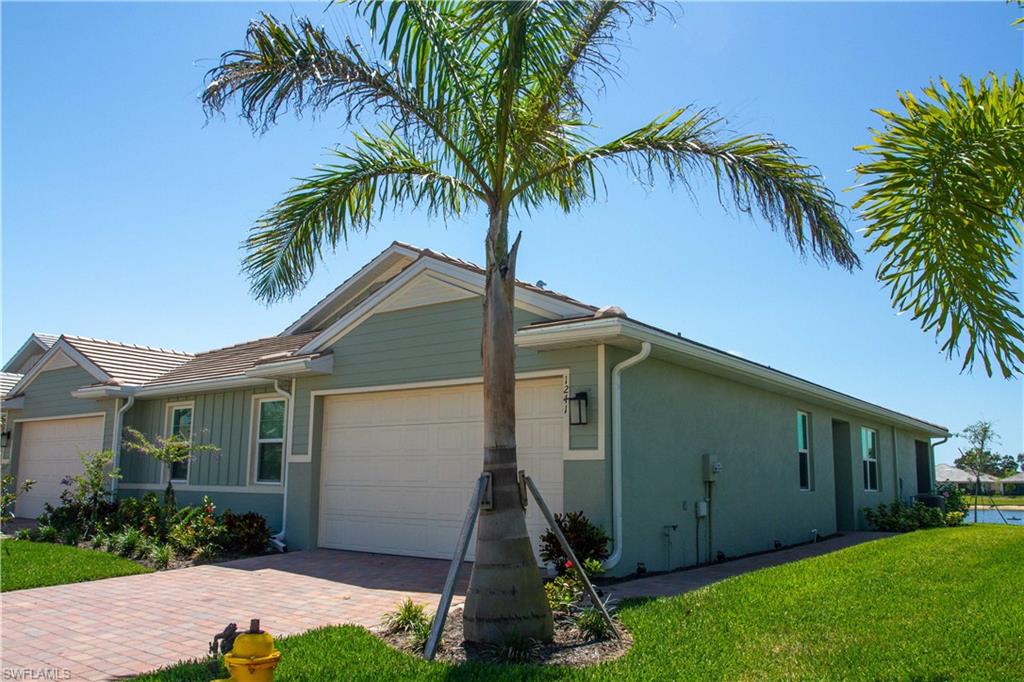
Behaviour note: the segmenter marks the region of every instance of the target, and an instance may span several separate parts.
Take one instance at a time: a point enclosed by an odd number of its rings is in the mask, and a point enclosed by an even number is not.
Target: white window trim
[[[189,441],[193,438],[195,431],[195,405],[194,401],[181,401],[179,402],[170,402],[165,405],[164,437],[170,437],[174,411],[181,409],[190,409],[192,413],[190,423]],[[167,465],[161,475],[161,480],[165,482],[169,480],[172,483],[188,483],[190,479],[191,467],[191,456],[186,462],[186,471],[185,478],[181,479],[170,479],[172,465]]]
[[[803,414],[806,431],[804,435],[805,441],[805,448],[801,449],[799,446],[799,431],[797,435],[798,478],[799,491],[803,492],[810,492],[814,490],[813,479],[813,470],[811,454],[811,417],[810,413],[804,410],[797,410],[798,419],[797,422],[799,425],[799,416]],[[807,461],[807,488],[799,484],[799,476],[800,456],[805,454]]]
[[[862,477],[864,474],[864,462],[874,462],[875,466],[875,488],[868,488],[870,478],[868,477],[864,482],[864,491],[875,493],[881,491],[881,473],[879,463],[879,449],[880,443],[878,430],[870,427],[861,426],[861,447]],[[874,433],[874,457],[870,459],[865,458],[865,443],[864,436],[865,432],[870,432]]]
[[[289,434],[289,401],[279,394],[275,393],[267,393],[253,395],[250,413],[249,446],[249,469],[250,484],[254,486],[267,487],[283,487],[284,468],[287,464],[287,445]],[[277,481],[261,481],[258,477],[259,470],[258,451],[260,441],[258,427],[259,429],[260,405],[264,402],[271,402],[280,401],[285,403],[284,433],[280,440],[282,445],[281,479]],[[279,439],[262,439],[266,442],[275,442]]]

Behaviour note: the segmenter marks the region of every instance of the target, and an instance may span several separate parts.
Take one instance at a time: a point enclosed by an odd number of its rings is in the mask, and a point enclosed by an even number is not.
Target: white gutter
[[[937,437],[949,436],[948,429],[888,409],[751,361],[740,358],[699,343],[620,317],[603,317],[588,321],[521,329],[516,332],[515,341],[517,347],[535,349],[556,348],[596,342],[612,345],[626,341],[648,341],[687,360],[727,372],[730,378],[766,384],[775,390],[812,398],[846,410],[892,423]]]
[[[623,371],[641,362],[650,356],[652,348],[650,341],[643,341],[639,353],[617,364],[612,371],[612,432],[613,439],[611,456],[612,460],[612,523],[614,551],[604,563],[606,570],[614,567],[621,561],[623,546],[622,480],[622,467],[621,388],[621,375]]]
[[[129,394],[124,405],[118,408],[115,402],[116,409],[114,422],[113,445],[114,455],[113,468],[119,468],[121,454],[123,419],[123,415],[135,404],[135,395]],[[113,496],[117,491],[119,478],[111,478],[111,492]],[[118,397],[115,401],[121,400]]]
[[[276,549],[282,552],[286,551],[286,533],[288,490],[287,478],[288,470],[288,462],[290,458],[292,439],[292,429],[294,418],[294,397],[296,381],[291,379],[291,394],[280,387],[279,380],[274,380],[273,390],[285,399],[287,407],[285,429],[285,444],[282,454],[282,485],[283,489],[282,500],[282,521],[279,533],[271,537],[270,543]]]

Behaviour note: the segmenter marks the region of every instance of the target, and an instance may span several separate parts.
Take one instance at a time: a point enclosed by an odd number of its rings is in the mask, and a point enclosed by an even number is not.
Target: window
[[[878,435],[876,430],[862,426],[861,430],[864,489],[867,491],[879,491],[878,468]]]
[[[193,408],[192,404],[168,405],[168,426],[166,430],[168,437],[176,435],[186,440],[191,440],[192,434],[192,426]],[[190,459],[185,461],[173,463],[170,467],[170,481],[188,481]]]
[[[809,421],[810,417],[807,412],[797,411],[797,453],[799,476],[799,484],[800,490],[806,491],[811,490],[811,471],[809,433]]]
[[[282,478],[286,401],[279,399],[263,399],[256,402],[257,422],[255,432],[256,483],[280,483]]]

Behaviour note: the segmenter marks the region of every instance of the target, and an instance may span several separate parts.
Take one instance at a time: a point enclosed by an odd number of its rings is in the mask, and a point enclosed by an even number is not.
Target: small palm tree
[[[362,2],[355,7],[374,37],[364,45],[349,37],[336,44],[323,28],[304,18],[285,23],[265,13],[249,27],[244,48],[226,52],[209,74],[202,100],[210,116],[238,98],[242,116],[258,131],[265,131],[285,110],[321,112],[339,107],[346,123],[363,122],[350,144],[333,151],[333,160],[302,181],[254,225],[247,239],[244,263],[256,298],[269,302],[295,293],[306,284],[327,247],[333,249],[353,231],[368,231],[374,218],[385,209],[416,208],[443,219],[458,218],[477,206],[488,214],[485,236],[486,282],[483,306],[484,470],[493,475],[493,509],[481,512],[474,565],[464,613],[464,632],[471,642],[504,642],[511,636],[550,640],[552,621],[529,540],[517,484],[513,304],[519,237],[510,238],[509,219],[553,202],[567,213],[603,193],[602,168],[620,164],[647,181],[662,173],[670,183],[686,184],[705,175],[741,210],[760,214],[773,228],[779,228],[798,251],[850,269],[859,264],[833,198],[816,169],[798,160],[791,148],[766,135],[729,136],[713,111],[682,107],[603,144],[591,141],[587,99],[614,70],[619,29],[636,18],[653,19],[654,4],[609,2]]]

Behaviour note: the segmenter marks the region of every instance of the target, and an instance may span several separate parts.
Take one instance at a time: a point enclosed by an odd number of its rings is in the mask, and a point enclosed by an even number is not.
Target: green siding
[[[10,471],[16,475],[21,433],[21,428],[16,420],[67,416],[80,414],[103,413],[105,417],[104,424],[103,449],[111,449],[113,441],[115,403],[114,399],[94,400],[78,399],[71,396],[71,392],[82,387],[96,383],[96,379],[80,367],[74,366],[40,372],[24,391],[24,408],[7,411],[8,417],[13,423]]]
[[[191,462],[188,485],[193,486],[245,486],[249,483],[251,414],[254,395],[273,395],[271,389],[253,389],[168,397],[159,399],[139,400],[125,416],[125,425],[134,427],[150,437],[164,433],[166,409],[169,403],[194,402],[193,435],[196,442],[216,445],[221,450],[214,454],[200,454]],[[159,465],[151,458],[124,449],[122,457],[123,484],[156,484],[161,482]],[[273,488],[274,492],[280,492],[280,488]]]

